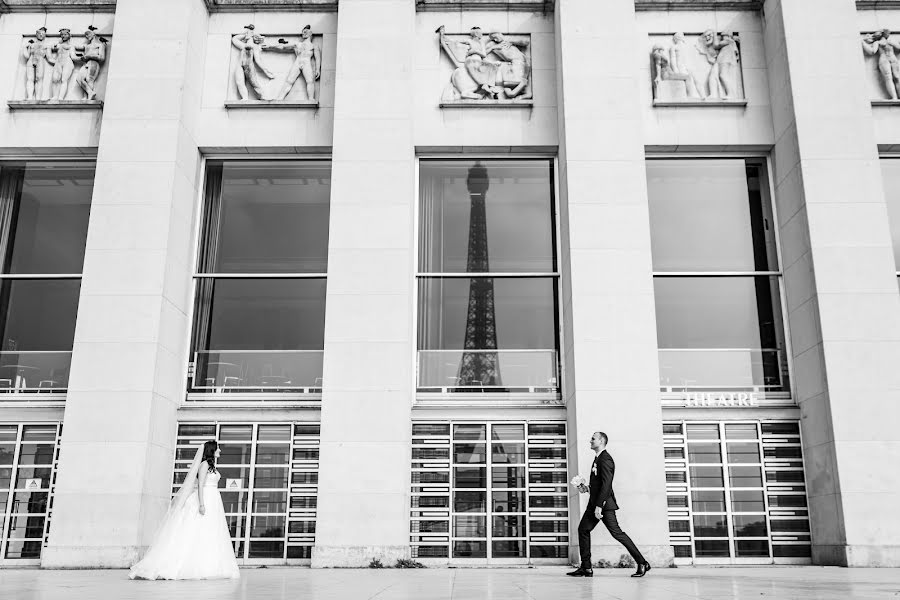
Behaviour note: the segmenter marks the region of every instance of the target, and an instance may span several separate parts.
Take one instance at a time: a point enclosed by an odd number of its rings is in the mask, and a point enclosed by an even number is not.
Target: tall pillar
[[[609,435],[609,450],[616,462],[615,490],[620,507],[619,522],[654,565],[669,563],[673,559],[668,537],[654,296],[642,121],[640,111],[639,52],[635,52],[636,26],[633,1],[562,0],[556,3],[557,66],[559,103],[561,209],[563,228],[563,297],[570,470],[587,476],[594,455],[587,444],[592,432],[600,429]],[[599,526],[593,536],[593,559],[616,560],[625,550]],[[586,505],[587,497],[573,494],[570,500],[573,533]],[[571,557],[577,560],[577,536],[572,535]]]
[[[900,566],[900,521],[895,513],[900,500],[900,434],[900,368],[900,307],[888,220],[863,64],[855,0],[767,0],[764,7],[766,48],[775,127],[775,191],[781,235],[797,397],[800,406],[814,563],[853,566]]]
[[[409,555],[408,503],[410,456],[410,422],[413,387],[414,234],[415,164],[412,115],[415,3],[410,0],[341,0],[339,5],[327,302],[325,334],[321,443],[316,542],[312,557],[312,566],[365,566],[375,556],[387,563]],[[385,35],[374,23],[388,24],[391,34]]]
[[[197,196],[199,152],[192,135],[199,105],[207,14],[203,0],[117,0],[116,35],[122,42],[113,39],[85,259],[49,544],[43,555],[43,567],[121,567],[133,564],[149,543],[170,499],[177,408],[184,394],[191,271],[193,216]]]

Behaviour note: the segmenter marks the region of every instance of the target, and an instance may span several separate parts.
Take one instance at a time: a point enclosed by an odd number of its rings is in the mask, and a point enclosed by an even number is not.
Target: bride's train
[[[154,541],[145,557],[131,568],[129,575],[130,579],[238,579],[239,574],[221,497],[218,489],[219,473],[214,471],[206,475],[203,490],[205,514],[200,514],[200,502],[197,488],[187,490],[181,502],[178,497],[168,511]],[[190,485],[187,479],[185,485]]]

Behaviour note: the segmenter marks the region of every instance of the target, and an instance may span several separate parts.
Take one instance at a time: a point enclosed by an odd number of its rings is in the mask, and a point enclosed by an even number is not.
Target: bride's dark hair
[[[218,444],[215,440],[211,440],[204,443],[202,458],[202,461],[208,463],[208,472],[216,472],[215,461],[215,453],[218,448]]]

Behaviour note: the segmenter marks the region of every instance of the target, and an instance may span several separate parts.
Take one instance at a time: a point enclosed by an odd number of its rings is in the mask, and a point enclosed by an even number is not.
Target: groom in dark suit
[[[613,538],[623,545],[636,562],[637,570],[631,577],[643,577],[650,570],[650,566],[628,535],[618,525],[616,512],[619,508],[612,487],[615,470],[615,464],[611,456],[606,450],[608,436],[602,432],[595,432],[591,439],[591,447],[596,455],[592,465],[589,486],[580,485],[579,492],[589,493],[589,502],[578,528],[578,534],[581,564],[579,568],[566,574],[575,577],[593,577],[591,557],[591,532],[601,520]]]

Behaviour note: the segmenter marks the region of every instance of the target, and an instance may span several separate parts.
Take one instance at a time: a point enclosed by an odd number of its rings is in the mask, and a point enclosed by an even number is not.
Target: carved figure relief
[[[454,67],[449,82],[442,95],[441,104],[468,104],[477,103],[516,104],[533,98],[531,79],[531,40],[528,34],[508,34],[493,32],[486,36],[479,27],[473,27],[469,34],[447,34],[442,26],[437,29],[440,46]]]
[[[872,59],[876,64],[882,99],[897,100],[900,93],[900,61],[898,61],[897,53],[900,49],[900,42],[891,38],[892,32],[888,28],[883,30],[864,35],[862,42],[864,54]]]
[[[228,105],[242,104],[251,105],[286,104],[303,104],[316,105],[318,101],[317,83],[321,76],[322,57],[320,36],[314,36],[308,24],[299,34],[279,36],[276,43],[269,43],[267,37],[256,32],[255,25],[246,25],[243,33],[232,36],[232,44],[238,53],[232,55],[232,78],[234,85],[230,92]],[[276,56],[266,56],[265,53],[285,55],[283,59]],[[296,84],[302,77],[303,85]]]
[[[653,94],[655,103],[697,102],[724,103],[744,100],[744,96],[738,35],[730,32],[718,33],[713,30],[708,30],[693,37],[692,44],[684,33],[678,32],[671,37],[660,35],[650,36],[654,42],[651,52],[651,59],[653,83]]]
[[[107,59],[109,40],[97,34],[95,26],[89,26],[84,33],[81,43],[74,41],[69,27],[60,29],[58,36],[48,37],[46,27],[39,28],[33,37],[27,37],[23,45],[22,54],[24,60],[24,100],[13,100],[16,105],[45,104],[100,104],[99,91],[102,68]]]

